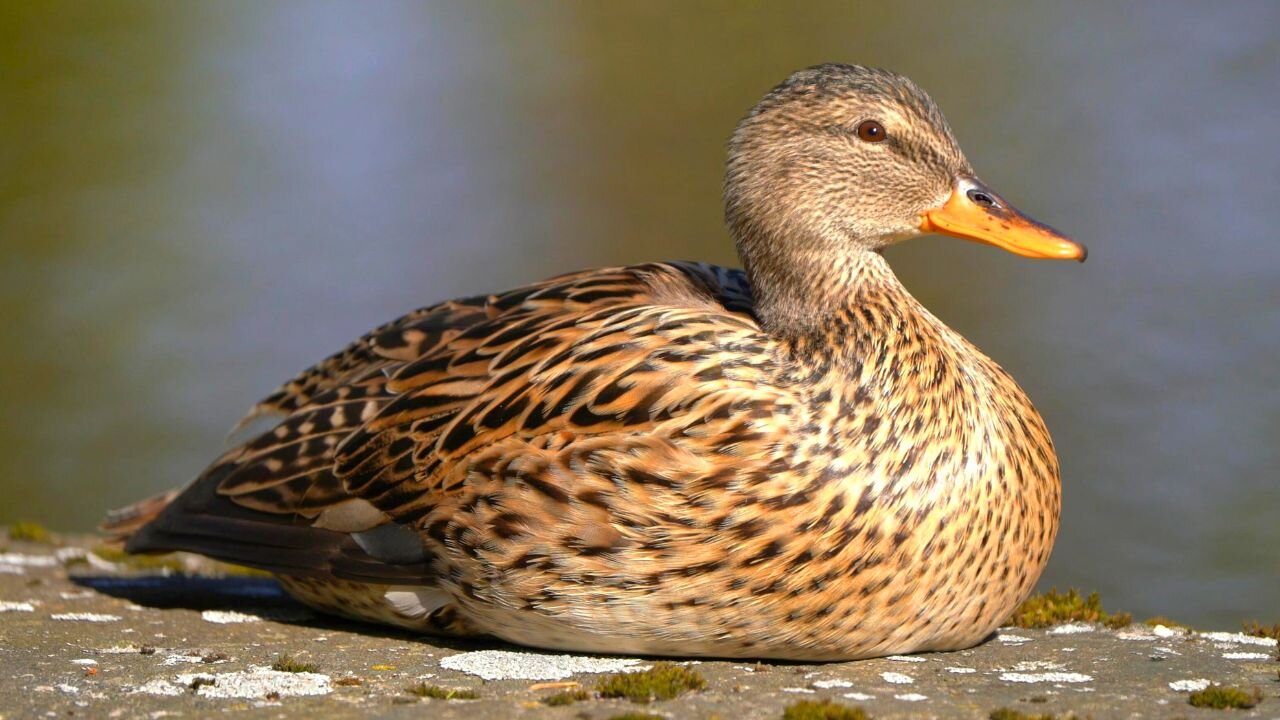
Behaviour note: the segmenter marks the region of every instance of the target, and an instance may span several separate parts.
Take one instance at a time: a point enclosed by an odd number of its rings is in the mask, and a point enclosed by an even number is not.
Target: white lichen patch
[[[96,613],[60,613],[50,615],[51,620],[103,623],[115,622],[121,620],[120,616]]]
[[[215,685],[202,685],[197,688],[197,695],[214,698],[256,698],[274,694],[280,697],[325,695],[332,692],[331,679],[327,674],[300,672],[283,672],[264,667],[255,666],[246,671],[216,674],[211,676],[215,681]],[[195,681],[196,675],[178,675],[178,682],[188,686]]]
[[[885,657],[886,660],[898,662],[921,663],[926,662],[926,658],[915,656],[894,655]]]
[[[61,564],[71,560],[88,559],[92,554],[82,547],[68,547],[60,548],[55,551],[53,556],[56,564]]]
[[[87,658],[81,659],[75,659],[71,661],[74,664],[84,666],[94,666],[98,665],[98,661],[93,659]]]
[[[1023,643],[1030,642],[1034,639],[1028,637],[1010,634],[1002,634],[997,634],[997,640],[1004,643],[1020,644]]]
[[[1022,661],[1014,665],[1011,670],[1018,672],[1025,672],[1041,670],[1058,670],[1064,668],[1061,664],[1048,661]]]
[[[1229,660],[1271,660],[1273,656],[1265,653],[1249,652],[1229,652],[1223,654],[1222,657]]]
[[[901,701],[912,702],[917,702],[927,700],[927,696],[917,693],[909,693],[905,694],[894,695],[894,698]]]
[[[951,666],[953,667],[946,667],[945,670],[950,673],[957,674],[972,674],[977,672],[975,668]]]
[[[198,655],[176,654],[170,654],[164,658],[161,664],[164,666],[172,666],[186,664],[200,664],[203,660],[202,656]]]
[[[30,602],[0,601],[0,613],[11,612],[34,612],[34,605]]]
[[[845,688],[853,687],[853,683],[846,680],[832,679],[834,680],[817,680],[812,683],[813,687],[820,689]]]
[[[1053,628],[1048,632],[1053,635],[1069,635],[1087,633],[1095,632],[1095,627],[1087,624],[1064,624]]]
[[[1277,639],[1247,635],[1242,633],[1214,632],[1206,632],[1198,634],[1202,638],[1219,643],[1238,644],[1247,644],[1268,647],[1276,647],[1278,643]]]
[[[133,688],[130,692],[169,696],[180,695],[193,691],[200,697],[224,699],[255,699],[269,696],[278,697],[326,695],[333,691],[330,675],[303,672],[297,673],[276,671],[266,667],[251,666],[248,670],[224,673],[185,673],[166,678],[155,678],[142,685]]]
[[[257,616],[233,611],[206,610],[201,613],[201,617],[204,621],[216,624],[232,624],[260,622],[261,618]]]
[[[881,678],[886,682],[893,684],[913,684],[914,680],[912,677],[901,673],[891,672],[881,672]]]
[[[580,673],[606,673],[624,671],[637,671],[647,669],[639,659],[590,657],[493,650],[485,650],[458,654],[440,660],[440,667],[477,676],[485,680],[563,680]]]
[[[842,697],[857,701],[868,701],[874,699],[874,695],[858,692],[853,692],[849,693],[845,693]]]
[[[126,646],[118,645],[107,648],[103,648],[96,650],[97,653],[102,654],[138,654],[141,649],[137,646]]]
[[[58,565],[59,561],[57,557],[52,555],[33,555],[7,552],[5,553],[0,553],[0,565],[23,568],[28,567],[54,567]]]
[[[1163,625],[1157,624],[1152,629],[1152,634],[1159,638],[1170,638],[1183,634],[1183,632]]]
[[[1168,687],[1172,690],[1179,692],[1197,692],[1206,689],[1210,684],[1210,680],[1201,678],[1199,679],[1180,680],[1168,683]]]
[[[782,692],[800,694],[814,694],[817,692],[814,690],[809,688],[791,687],[782,688]]]
[[[1007,682],[1026,683],[1041,683],[1045,682],[1056,683],[1078,683],[1091,682],[1093,677],[1082,673],[1061,672],[1026,673],[1016,672],[1005,672],[1000,675],[1000,679]]]
[[[137,694],[146,694],[166,696],[176,696],[184,694],[188,688],[185,688],[166,678],[154,678],[141,685],[132,688],[129,692]]]
[[[63,600],[72,600],[89,599],[95,597],[95,593],[91,591],[82,591],[80,592],[60,592],[59,597]]]

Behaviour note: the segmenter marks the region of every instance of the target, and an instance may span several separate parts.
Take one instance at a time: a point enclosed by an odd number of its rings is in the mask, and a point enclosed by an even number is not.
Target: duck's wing
[[[257,406],[254,411],[285,416],[274,428],[225,454],[171,502],[145,501],[108,519],[105,529],[129,536],[130,552],[185,550],[280,573],[389,582],[423,581],[432,572],[418,534],[432,511],[456,501],[502,443],[568,452],[601,437],[643,436],[662,424],[690,414],[684,431],[706,435],[731,446],[750,435],[738,414],[757,406],[754,418],[764,417],[778,394],[759,380],[769,372],[764,338],[750,315],[750,295],[741,272],[696,264],[655,264],[566,275],[501,294],[449,302],[419,310],[380,328],[295,378]],[[531,469],[522,482],[555,484]]]
[[[185,550],[268,570],[304,575],[326,573],[330,565],[347,553],[357,558],[361,555],[346,533],[332,531],[317,522],[326,509],[351,518],[354,504],[331,469],[337,444],[393,398],[387,387],[388,375],[406,359],[439,348],[464,328],[489,318],[502,297],[481,297],[451,301],[419,309],[374,330],[296,376],[257,404],[236,428],[270,416],[281,418],[275,426],[223,454],[187,487],[161,494],[109,514],[101,529],[127,541],[129,552]],[[378,520],[367,512],[351,521],[375,526]]]

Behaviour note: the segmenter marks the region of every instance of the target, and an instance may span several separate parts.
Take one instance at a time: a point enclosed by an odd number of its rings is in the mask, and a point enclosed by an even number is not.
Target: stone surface
[[[1128,718],[1212,717],[1224,711],[1191,708],[1187,694],[1214,682],[1260,690],[1265,700],[1252,711],[1230,711],[1233,718],[1280,718],[1280,664],[1275,641],[1232,633],[1188,633],[1180,629],[1136,626],[1119,631],[1078,623],[1045,630],[1003,629],[984,645],[967,651],[831,664],[805,664],[692,661],[707,680],[707,690],[642,707],[620,700],[592,699],[552,708],[539,701],[575,681],[591,691],[600,673],[639,670],[652,666],[653,658],[598,658],[534,651],[491,642],[462,643],[428,638],[321,617],[290,601],[270,578],[216,575],[222,568],[194,557],[180,557],[187,574],[148,574],[86,555],[75,543],[57,547],[9,541],[0,551],[0,717],[203,717],[242,711],[253,717],[606,718],[634,710],[672,718],[781,718],[784,707],[798,701],[827,699],[864,708],[873,718],[984,717],[1002,706],[1028,713]],[[405,690],[418,683],[478,692],[477,700],[421,700]],[[282,654],[315,667],[304,673],[279,672],[269,668]]]

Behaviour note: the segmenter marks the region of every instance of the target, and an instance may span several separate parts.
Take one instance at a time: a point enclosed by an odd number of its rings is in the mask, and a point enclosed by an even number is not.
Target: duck
[[[1050,433],[1026,394],[1003,369],[923,307],[897,278],[882,254],[887,247],[931,232],[986,244],[1029,258],[1084,261],[1086,247],[1023,214],[977,177],[937,105],[913,81],[887,70],[827,63],[795,72],[763,96],[732,131],[723,189],[726,224],[742,262],[741,270],[697,262],[661,262],[574,272],[509,290],[434,303],[382,325],[280,386],[249,413],[268,428],[222,454],[190,484],[109,514],[102,527],[132,553],[191,552],[273,573],[288,594],[322,612],[432,635],[479,637],[557,651],[827,662],[971,647],[985,640],[1032,590],[1049,557],[1060,520],[1060,471]]]

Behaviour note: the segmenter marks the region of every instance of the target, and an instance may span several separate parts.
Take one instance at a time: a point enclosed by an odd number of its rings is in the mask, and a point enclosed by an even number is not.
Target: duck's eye
[[[886,139],[886,133],[881,123],[875,120],[865,120],[859,124],[856,131],[859,138],[864,141],[873,143],[882,141]]]

